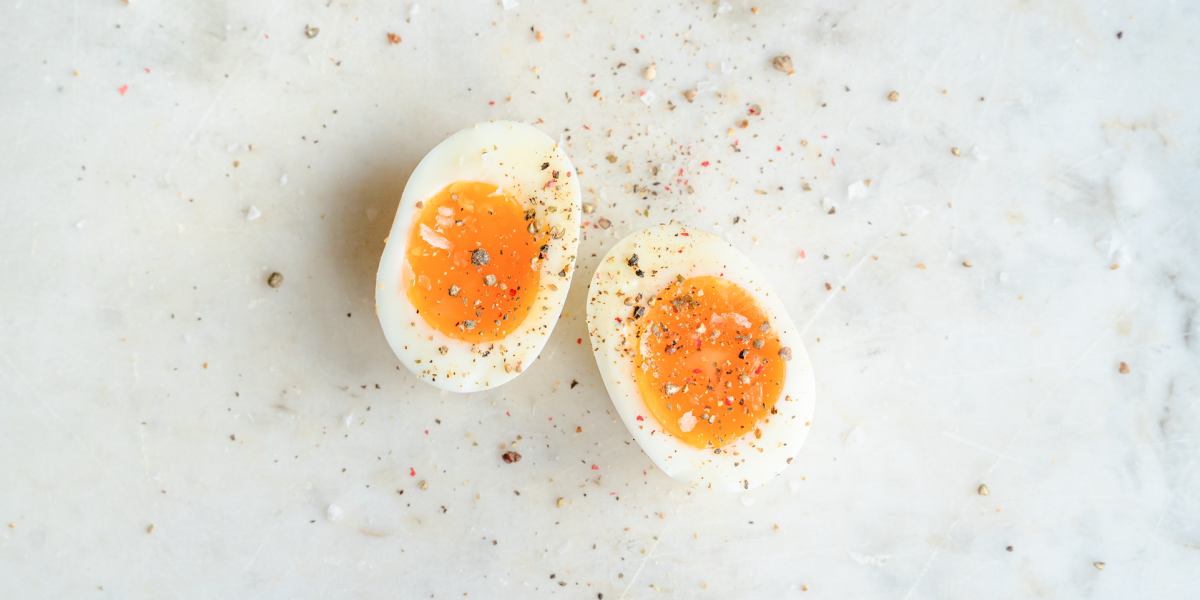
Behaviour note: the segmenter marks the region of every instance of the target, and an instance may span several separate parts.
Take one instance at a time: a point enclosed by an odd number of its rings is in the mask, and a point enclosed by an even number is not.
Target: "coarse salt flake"
[[[698,420],[695,416],[693,416],[691,411],[687,411],[678,421],[679,425],[682,431],[686,433],[693,430]]]
[[[863,198],[868,195],[869,189],[865,181],[860,180],[849,185],[847,189],[847,195],[849,200],[853,200],[859,198]]]
[[[904,211],[909,218],[918,219],[929,214],[929,210],[920,205],[910,205],[904,207]]]
[[[344,518],[344,511],[339,507],[333,504],[328,506],[326,515],[328,520],[332,522],[338,521]]]
[[[246,216],[246,221],[252,221],[260,217],[262,213],[255,205],[251,205],[247,211]]]
[[[420,233],[423,240],[435,247],[447,250],[451,250],[453,246],[451,242],[435,232],[427,225],[423,223],[420,226]]]

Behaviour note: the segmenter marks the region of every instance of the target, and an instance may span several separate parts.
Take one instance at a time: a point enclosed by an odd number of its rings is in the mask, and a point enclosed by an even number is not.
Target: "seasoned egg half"
[[[573,273],[579,237],[580,199],[578,176],[566,154],[552,139],[530,125],[513,122],[488,122],[460,131],[433,148],[418,165],[405,186],[377,273],[376,311],[388,343],[402,363],[420,378],[444,390],[467,392],[498,386],[516,377],[535,360],[548,339],[562,309]]]
[[[739,250],[712,234],[682,225],[662,225],[635,232],[612,246],[593,276],[588,295],[587,318],[590,338],[602,378],[620,416],[645,453],[668,475],[693,487],[731,493],[764,484],[784,470],[801,447],[810,428],[815,399],[813,371],[799,334],[781,301],[763,276]]]

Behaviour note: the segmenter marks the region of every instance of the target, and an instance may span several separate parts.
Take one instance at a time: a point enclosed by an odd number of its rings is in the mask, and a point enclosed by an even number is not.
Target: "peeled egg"
[[[620,416],[645,453],[668,475],[693,487],[723,492],[740,491],[764,484],[784,470],[798,452],[809,431],[816,397],[812,367],[799,335],[780,298],[746,256],[713,234],[682,225],[662,225],[635,232],[612,246],[592,278],[588,295],[587,318],[590,338],[602,378]]]
[[[433,148],[418,165],[406,184],[379,266],[376,293],[376,311],[388,343],[402,363],[418,377],[444,390],[467,392],[495,387],[512,379],[530,366],[545,344],[559,316],[570,285],[579,238],[580,192],[577,173],[561,148],[545,134],[529,125],[515,122],[488,122],[460,131]]]

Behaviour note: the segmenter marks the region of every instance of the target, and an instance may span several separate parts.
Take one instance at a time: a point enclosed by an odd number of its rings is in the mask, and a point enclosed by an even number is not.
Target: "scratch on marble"
[[[997,62],[997,66],[988,90],[987,97],[994,97],[996,84],[1003,70],[1003,66],[1008,53],[1007,51],[1016,13],[1016,11],[1010,12],[1008,23],[1006,26],[1004,37],[1001,43],[1000,56]],[[975,130],[970,138],[974,139],[978,136],[978,132],[985,120],[991,104],[985,103],[975,124]]]
[[[333,36],[327,36],[322,51],[323,56],[328,57],[329,53],[329,46],[333,41]],[[329,29],[336,27],[342,15],[341,11],[334,14],[334,20]],[[320,73],[324,75],[326,66],[324,60],[320,61],[321,66]]]
[[[0,350],[0,357],[28,391],[30,396],[37,400],[52,418],[87,455],[95,465],[98,471],[104,475],[104,479],[114,487],[122,497],[116,504],[121,514],[130,525],[140,526],[139,522],[128,512],[127,507],[134,507],[141,517],[141,521],[149,522],[148,511],[138,503],[134,497],[106,467],[96,454],[73,429],[58,414],[41,396],[12,361],[8,354]],[[155,543],[154,548],[157,554],[162,557],[173,570],[177,576],[182,577],[179,568],[166,552],[162,550],[159,543]],[[167,580],[176,596],[182,596],[172,580]]]
[[[1012,457],[980,445],[974,443],[949,432],[944,431],[940,433],[946,437],[970,447],[998,457],[1002,459],[1006,459],[1039,469],[1044,468],[1034,463]]]
[[[1069,359],[1049,362],[1042,362],[1038,364],[956,374],[955,375],[929,376],[930,380],[941,380],[1012,373],[1050,368],[1063,365],[1074,365],[1078,359]],[[1093,357],[1111,357],[1129,353],[1134,351],[1157,347],[1187,338],[1187,333],[1172,337],[1136,345],[1122,347],[1101,353],[1094,354]]]
[[[129,523],[136,524],[136,520],[123,509],[130,505],[137,507],[140,513],[147,514],[145,510],[137,504],[132,495],[121,485],[117,479],[111,475],[90,447],[82,439],[37,392],[36,388],[32,386],[13,362],[7,353],[0,350],[0,356],[9,367],[18,379],[28,390],[31,396],[39,402],[45,410],[49,414],[77,445],[81,447],[107,479],[111,481],[126,498],[120,505],[123,515]]]
[[[164,179],[169,182],[171,175],[183,156],[185,151],[189,147],[199,131],[236,78],[242,66],[249,56],[247,51],[238,61],[214,99],[206,109],[192,130],[164,175]],[[280,0],[259,31],[251,45],[264,35],[268,27],[287,0]]]
[[[905,595],[903,600],[908,600],[921,582],[931,566],[961,521],[961,514],[959,514],[951,524],[945,535],[934,550]]]
[[[630,590],[636,582],[641,572],[646,564],[654,554],[658,544],[666,535],[666,533],[677,520],[676,515],[679,511],[690,502],[690,497],[684,500],[679,506],[679,510],[673,511],[671,518],[667,521],[654,539],[653,543],[647,551],[637,569],[634,573],[618,600],[624,600],[627,596]]]
[[[8,292],[0,292],[0,295],[7,297],[33,301],[37,303],[51,303],[82,308],[116,310],[121,310],[121,308],[97,303],[76,302],[59,298],[42,297],[10,293]]]
[[[148,455],[145,434],[144,425],[139,427],[140,447],[143,460],[144,472],[147,479],[150,478],[149,470]]]
[[[841,294],[841,288],[845,286],[853,277],[857,271],[865,262],[868,258],[876,252],[877,248],[888,240],[888,236],[884,236],[866,252],[864,253],[862,257],[839,282],[832,292],[814,313],[810,319],[800,330],[800,335],[803,336],[807,330],[819,317],[830,303]]]
[[[1039,413],[1046,402],[1055,395],[1057,391],[1066,381],[1078,366],[1104,338],[1111,334],[1108,330],[1096,337],[1088,347],[1070,366],[1052,389],[1043,397],[1029,414],[1022,425],[1017,430],[1000,453],[1005,456],[1012,446],[1032,420],[1035,415]],[[991,475],[1004,458],[998,458],[984,475],[984,479]],[[1124,312],[1129,312],[1140,303],[1140,299]]]
[[[243,569],[243,572],[248,571],[262,551],[278,526],[281,520],[277,516],[273,525],[266,535],[253,556]]]
[[[1044,191],[1063,177],[1075,169],[1093,160],[1104,157],[1110,154],[1121,150],[1121,147],[1114,147],[1086,157],[1080,160],[1064,169],[1048,181],[1042,190]]]
[[[1110,332],[1106,331],[1097,336],[1093,341],[1070,366],[1057,383],[1037,404],[1022,424],[1013,435],[1002,451],[997,454],[998,457],[981,479],[985,479],[993,473],[995,469],[1007,456],[1008,451],[1033,419],[1035,415],[1039,413],[1047,400],[1055,395],[1057,391],[1066,381],[1074,370]],[[903,600],[908,600],[919,585],[960,522],[963,514],[958,512],[946,533],[923,567],[905,595]],[[1141,302],[1140,298],[1123,312],[1129,313]]]
[[[1194,462],[1194,457],[1191,457],[1170,492],[1161,510],[1154,529],[1150,535],[1150,542],[1151,546],[1157,545],[1156,540],[1157,534],[1178,490],[1187,480],[1187,476]],[[1139,582],[1139,591],[1145,590],[1145,575],[1147,570],[1143,569]]]

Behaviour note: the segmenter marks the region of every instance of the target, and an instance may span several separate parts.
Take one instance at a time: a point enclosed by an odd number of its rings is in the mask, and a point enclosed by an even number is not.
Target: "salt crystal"
[[[1107,250],[1107,256],[1110,260],[1124,244],[1118,231],[1110,228],[1110,232],[1095,243],[1096,247]]]
[[[741,496],[741,501],[744,505],[748,507],[752,505],[755,501],[755,499],[750,497],[743,496],[742,498]]]
[[[519,4],[517,0],[502,0],[503,9],[508,10],[517,8]]]
[[[998,276],[999,281],[1003,283],[1007,282],[1009,279],[1008,273],[1004,272],[1000,272]]]
[[[877,567],[881,566],[887,562],[887,556],[875,556],[863,555],[856,552],[851,552],[850,557],[861,565],[868,566],[873,566]]]
[[[722,74],[728,74],[732,73],[733,69],[732,65],[728,64],[724,62],[720,62],[720,70]]]
[[[246,218],[247,221],[252,221],[260,217],[262,213],[257,207],[252,205],[247,211]]]
[[[409,11],[409,16],[414,17],[419,14],[420,10],[419,4],[413,4]]]
[[[499,196],[504,194],[504,191],[502,187],[497,187],[495,191],[487,196],[490,196],[488,197],[495,196]]]
[[[232,153],[243,152],[247,150],[247,146],[243,144],[237,143],[232,143],[227,146],[227,152]]]
[[[83,229],[84,228],[86,224],[86,220],[82,220],[76,223],[76,227],[79,229]]]
[[[929,211],[920,205],[911,205],[903,207],[905,214],[911,218],[918,219],[928,215],[930,211]]]
[[[852,430],[846,437],[844,444],[847,453],[852,455],[858,451],[863,446],[865,439],[865,435],[861,427],[856,426]]]
[[[853,200],[859,198],[864,198],[869,194],[869,189],[865,182],[861,180],[848,185],[847,191],[848,199]]]
[[[343,510],[339,507],[331,503],[327,509],[327,519],[332,522],[335,522],[344,518],[344,514]]]
[[[719,5],[717,10],[717,14],[722,14],[731,12],[733,9],[732,5],[728,2],[723,1]]]
[[[794,494],[798,494],[800,487],[800,482],[794,480],[789,482],[789,487],[790,491]]]
[[[343,417],[343,422],[344,420],[345,427],[349,428],[354,415],[353,413],[349,413]]]
[[[973,147],[970,153],[972,157],[981,162],[984,162],[988,160],[988,156],[981,151],[978,147]]]
[[[835,205],[832,199],[828,197],[822,197],[822,207],[825,212],[828,212],[835,207]]]
[[[435,247],[447,250],[451,250],[453,246],[450,241],[436,233],[426,224],[422,223],[420,226],[420,233],[423,240]]]
[[[697,82],[696,91],[699,93],[703,93],[715,90],[717,87],[716,83],[708,80]]]
[[[282,186],[286,186],[288,181],[288,177],[287,174],[285,174],[281,176],[280,181],[280,185]]]
[[[691,411],[687,411],[678,421],[681,430],[686,433],[693,430],[697,422],[697,418],[693,416]]]
[[[651,91],[647,91],[641,94],[641,98],[642,102],[648,106],[656,99],[656,95]]]

